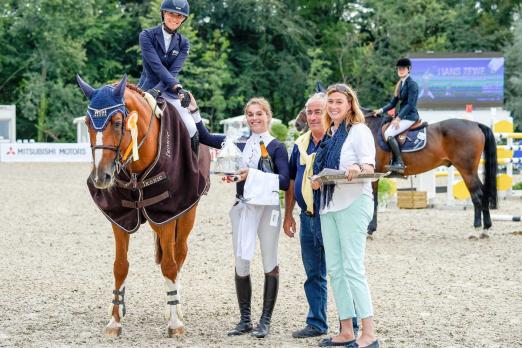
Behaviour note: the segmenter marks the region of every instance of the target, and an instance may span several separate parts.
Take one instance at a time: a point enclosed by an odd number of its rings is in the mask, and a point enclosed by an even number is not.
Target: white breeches
[[[192,138],[197,131],[197,128],[194,120],[187,108],[182,107],[179,99],[175,99],[165,95],[162,96],[171,104],[176,108],[182,119],[189,133],[190,138],[191,136]]]
[[[395,136],[401,133],[410,127],[415,121],[407,120],[400,120],[399,125],[400,126],[396,129],[393,123],[387,128],[384,134],[385,140],[386,140],[391,136]]]
[[[268,273],[274,269],[278,264],[278,245],[281,223],[281,211],[279,206],[266,206],[256,205],[255,208],[260,210],[258,221],[252,221],[257,227],[257,235],[259,239],[264,272]],[[231,209],[229,213],[231,220],[233,235],[233,247],[235,260],[235,264],[237,275],[243,277],[250,274],[250,261],[243,259],[237,255],[239,228],[242,210],[245,203],[238,201]]]

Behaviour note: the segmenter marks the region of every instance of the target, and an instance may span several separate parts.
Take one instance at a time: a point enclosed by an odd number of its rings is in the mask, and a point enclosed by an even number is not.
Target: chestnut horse
[[[138,177],[154,164],[158,154],[161,124],[159,118],[154,113],[160,110],[154,100],[146,100],[149,96],[135,86],[127,85],[125,76],[116,86],[106,86],[95,90],[77,76],[78,84],[91,103],[95,97],[117,102],[102,107],[89,107],[87,121],[93,155],[93,166],[89,179],[92,183],[92,189],[105,193],[117,189],[118,180],[117,175],[123,167],[133,177]],[[177,278],[186,258],[188,249],[187,240],[195,221],[197,201],[176,218],[161,224],[152,223],[147,215],[140,210],[141,217],[145,216],[155,233],[156,243],[156,262],[161,265],[161,270],[165,279],[165,286],[167,293],[167,305],[165,316],[168,321],[168,337],[181,335],[185,332],[180,304],[180,292]],[[125,281],[129,268],[127,254],[129,247],[129,232],[110,219],[115,239],[115,259],[113,267],[114,281],[113,300],[109,310],[110,320],[104,331],[109,336],[117,336],[121,334],[123,317],[125,313]],[[200,147],[199,163],[209,164],[210,159],[208,148]],[[197,157],[190,148],[190,140],[187,140],[185,151],[190,151],[197,162]],[[131,143],[133,139],[140,145]],[[131,135],[133,127],[136,132]],[[138,217],[137,230],[140,221]],[[172,134],[175,136],[184,134]]]
[[[459,171],[470,193],[474,209],[474,228],[481,228],[483,216],[483,228],[488,229],[492,226],[489,208],[496,209],[497,205],[497,198],[496,175],[497,171],[496,146],[495,138],[491,128],[476,122],[460,119],[448,119],[427,126],[427,144],[423,149],[416,152],[402,153],[402,157],[406,166],[404,176],[413,175],[423,173],[443,165],[448,167],[452,165]],[[377,136],[380,131],[384,120],[384,116],[371,116],[374,114],[368,109],[363,109],[366,117],[366,123],[371,130],[375,140],[376,152],[376,172],[386,172],[385,166],[390,163],[391,152],[383,151],[377,141]],[[375,209],[373,218],[368,228],[368,233],[372,234],[377,228],[378,182],[373,183],[374,205]],[[481,157],[484,151],[484,182],[480,181],[478,171]]]

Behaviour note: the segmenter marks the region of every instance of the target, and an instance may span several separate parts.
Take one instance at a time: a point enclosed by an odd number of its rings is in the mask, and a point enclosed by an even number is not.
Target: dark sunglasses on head
[[[347,97],[349,102],[351,102],[353,98],[351,94],[351,92],[348,86],[343,84],[336,84],[329,87],[328,86],[327,93],[328,95],[334,92],[337,92],[345,94]]]

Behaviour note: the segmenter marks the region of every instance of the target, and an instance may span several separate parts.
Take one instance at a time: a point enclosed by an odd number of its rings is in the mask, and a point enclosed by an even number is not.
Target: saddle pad
[[[411,130],[407,132],[407,137],[405,143],[401,147],[401,152],[414,152],[422,150],[426,146],[427,140],[427,127],[423,127],[423,128],[411,131]],[[378,131],[378,143],[381,148],[385,151],[390,152],[391,150],[387,143],[384,141],[383,137],[382,132]]]

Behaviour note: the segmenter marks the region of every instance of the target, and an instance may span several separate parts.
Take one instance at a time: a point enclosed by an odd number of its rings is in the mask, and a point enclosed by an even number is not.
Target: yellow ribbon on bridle
[[[131,135],[131,142],[125,151],[122,158],[123,161],[126,161],[132,150],[132,155],[133,161],[139,160],[138,145],[138,129],[137,124],[138,118],[138,114],[135,110],[129,114],[126,124],[126,129],[130,131]]]

